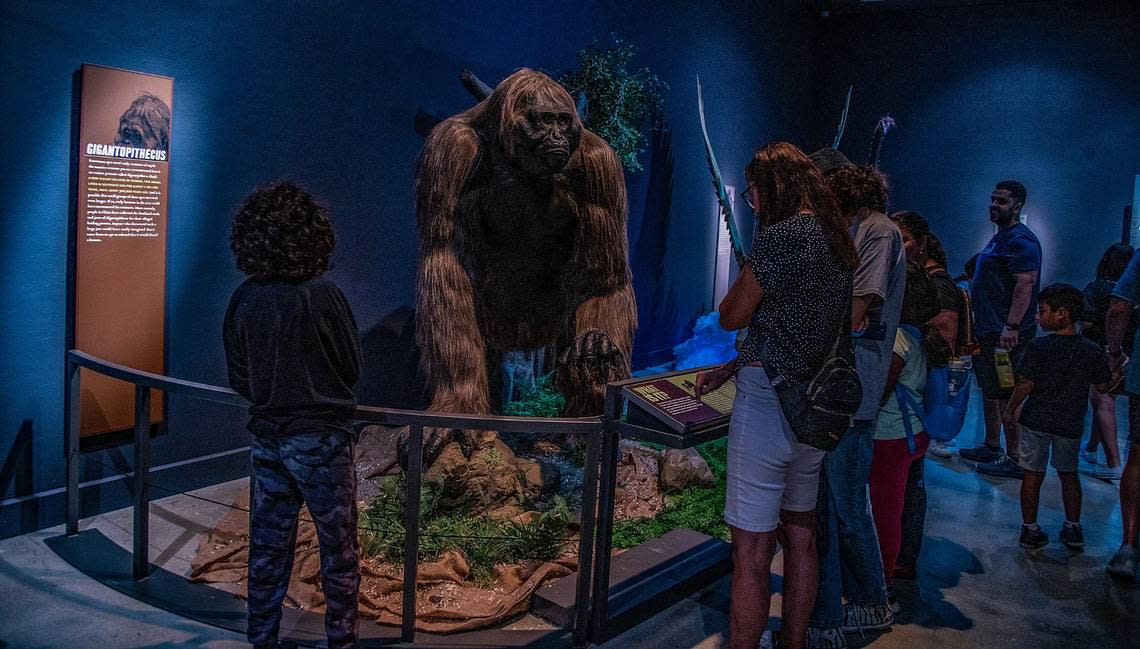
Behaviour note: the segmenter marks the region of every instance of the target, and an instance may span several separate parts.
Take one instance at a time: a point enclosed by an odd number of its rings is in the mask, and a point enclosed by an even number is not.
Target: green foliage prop
[[[505,406],[502,414],[510,416],[555,417],[561,416],[565,403],[564,397],[553,388],[551,378],[548,376],[537,379],[533,385],[522,392],[519,400],[510,402]]]
[[[438,506],[443,484],[430,480],[421,487],[421,531],[418,562],[436,560],[444,550],[459,550],[466,558],[470,567],[470,578],[483,588],[492,584],[494,565],[513,563],[524,560],[550,561],[571,549],[570,508],[566,500],[555,496],[547,510],[531,523],[521,523],[508,519],[497,519],[467,511],[456,510],[444,512]],[[360,529],[361,549],[364,556],[395,564],[402,564],[404,537],[403,515],[406,498],[406,483],[403,475],[385,479],[380,485],[380,492],[371,505],[361,514]]]
[[[633,71],[627,69],[634,57],[637,48],[614,35],[611,48],[603,49],[596,38],[590,46],[577,52],[578,70],[563,75],[559,81],[574,98],[585,92],[587,103],[585,126],[607,141],[614,150],[626,171],[637,172],[643,169],[638,157],[645,147],[646,137],[641,128],[646,119],[661,110],[663,103],[662,91],[668,86],[646,68]]]

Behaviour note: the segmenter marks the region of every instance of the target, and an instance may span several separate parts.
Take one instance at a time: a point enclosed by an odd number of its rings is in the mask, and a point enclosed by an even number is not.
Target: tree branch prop
[[[485,99],[493,92],[493,89],[480,80],[474,73],[469,70],[464,70],[460,76],[460,81],[472,96],[478,101]]]
[[[850,84],[846,96],[845,104],[840,119],[836,135],[831,148],[837,150],[841,142],[845,129],[849,113],[853,90],[853,84]]]
[[[881,149],[886,135],[890,129],[896,126],[895,120],[888,115],[883,116],[876,125],[871,142],[867,163],[868,165],[872,165],[877,169],[879,165]]]
[[[712,183],[721,209],[721,213],[727,226],[735,257],[739,266],[743,268],[745,261],[745,253],[741,244],[741,239],[728,195],[707,131],[700,80],[698,74],[697,83],[697,91],[698,109],[705,147],[706,159],[712,178]]]

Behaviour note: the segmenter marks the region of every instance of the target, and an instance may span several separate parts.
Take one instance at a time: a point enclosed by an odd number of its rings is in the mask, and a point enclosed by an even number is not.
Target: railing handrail
[[[357,406],[353,417],[359,421],[391,426],[418,425],[426,427],[459,428],[505,432],[540,432],[553,434],[596,434],[601,432],[601,417],[578,418],[483,415],[436,412],[368,406]],[[117,364],[76,349],[68,351],[69,359],[77,365],[117,379],[138,385],[208,401],[232,405],[248,405],[248,401],[230,388],[175,378]]]

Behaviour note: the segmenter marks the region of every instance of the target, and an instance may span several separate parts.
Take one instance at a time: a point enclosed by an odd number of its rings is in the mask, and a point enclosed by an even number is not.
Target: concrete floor
[[[1043,550],[1032,554],[1018,548],[1018,481],[991,481],[975,473],[969,464],[957,460],[927,460],[929,510],[919,578],[915,583],[898,582],[896,590],[904,609],[893,628],[885,633],[849,636],[850,646],[883,649],[944,646],[1031,649],[1079,647],[1140,647],[1140,589],[1111,583],[1103,566],[1119,544],[1120,524],[1117,485],[1084,476],[1084,523],[1087,543],[1084,553],[1070,553],[1055,540],[1063,517],[1057,480],[1052,474],[1045,480],[1040,521],[1055,541]],[[44,545],[44,540],[62,532],[61,527],[0,541],[0,649],[92,646],[104,649],[155,647],[203,647],[225,649],[247,646],[240,635],[183,618],[131,599],[79,573]],[[608,649],[724,647],[728,605],[728,579],[724,579],[604,645]],[[177,574],[187,574],[199,533],[225,509],[182,494],[152,504],[151,561]],[[123,510],[83,521],[82,529],[97,528],[120,545],[130,546],[131,511]],[[246,483],[238,480],[193,493],[224,503]],[[971,445],[980,431],[976,414],[969,420],[961,444]],[[778,616],[779,596],[773,601],[773,614]]]

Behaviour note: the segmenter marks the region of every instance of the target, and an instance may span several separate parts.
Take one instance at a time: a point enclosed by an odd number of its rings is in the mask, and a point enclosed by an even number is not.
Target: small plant
[[[577,52],[579,69],[563,75],[559,80],[573,98],[585,93],[587,107],[584,116],[586,127],[607,141],[614,150],[626,170],[637,173],[643,169],[638,158],[645,146],[646,136],[641,129],[646,119],[651,115],[659,113],[663,104],[662,91],[668,86],[646,68],[630,72],[627,68],[632,62],[637,48],[614,35],[611,48],[603,49],[596,38],[590,46]]]
[[[562,414],[565,403],[564,397],[554,389],[550,375],[537,379],[532,387],[527,388],[520,394],[520,400],[509,402],[503,410],[503,414],[513,416],[548,417],[557,417]]]

